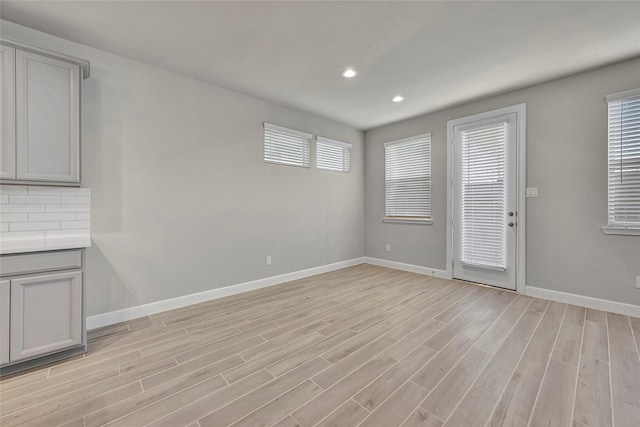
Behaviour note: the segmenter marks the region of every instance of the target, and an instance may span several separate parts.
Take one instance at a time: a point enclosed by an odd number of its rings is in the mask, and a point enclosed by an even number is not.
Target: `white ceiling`
[[[1,1],[1,18],[61,37],[192,77],[342,122],[360,129],[368,129],[481,97],[640,55],[640,2],[283,2],[171,2]],[[347,65],[360,71],[356,79],[348,82],[339,75]],[[398,93],[407,99],[397,104],[390,101]]]

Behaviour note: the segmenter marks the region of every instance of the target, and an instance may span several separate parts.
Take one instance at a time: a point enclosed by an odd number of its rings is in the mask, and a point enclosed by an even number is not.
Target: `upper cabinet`
[[[80,95],[79,66],[37,54],[18,50],[16,54],[16,160],[16,175],[18,180],[66,182],[79,183],[79,111]]]
[[[0,139],[0,179],[15,179],[15,114],[15,49],[8,46],[0,45],[0,107],[1,111],[0,118],[1,124]]]
[[[1,68],[2,90],[1,94],[2,146],[0,154],[0,180],[29,183],[80,184],[80,129],[81,107],[81,79],[88,74],[88,64],[74,58],[59,56],[35,49],[6,44],[3,39]]]

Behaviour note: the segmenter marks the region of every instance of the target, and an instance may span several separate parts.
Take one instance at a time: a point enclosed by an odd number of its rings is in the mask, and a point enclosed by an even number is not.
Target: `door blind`
[[[264,123],[264,162],[295,166],[309,167],[311,134],[267,123]]]
[[[318,136],[316,139],[316,167],[319,169],[342,172],[350,172],[350,162],[351,144]]]
[[[640,90],[629,93],[614,95],[607,98],[608,102],[608,220],[609,226],[628,227],[640,227]]]
[[[506,229],[505,224],[507,200],[507,194],[505,181],[506,168],[507,122],[461,131],[461,222],[461,263],[496,269],[506,269]]]
[[[385,143],[385,180],[386,214],[387,218],[414,218],[423,219],[431,217],[431,134],[425,134],[397,141]]]

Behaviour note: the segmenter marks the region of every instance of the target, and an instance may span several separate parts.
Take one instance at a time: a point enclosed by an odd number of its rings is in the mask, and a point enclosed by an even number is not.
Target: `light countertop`
[[[9,254],[26,253],[31,252],[46,251],[68,249],[86,248],[91,246],[91,241],[90,236],[85,236],[58,238],[40,239],[10,240],[0,240],[0,254],[4,255]]]

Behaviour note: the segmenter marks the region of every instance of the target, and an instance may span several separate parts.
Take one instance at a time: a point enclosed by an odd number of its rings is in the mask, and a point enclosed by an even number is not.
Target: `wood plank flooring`
[[[178,427],[273,426],[282,427],[341,426],[380,427],[501,426],[634,427],[640,425],[640,319],[533,298],[478,285],[429,277],[370,265],[353,267],[91,331],[88,354],[0,380],[0,426],[157,426]]]

